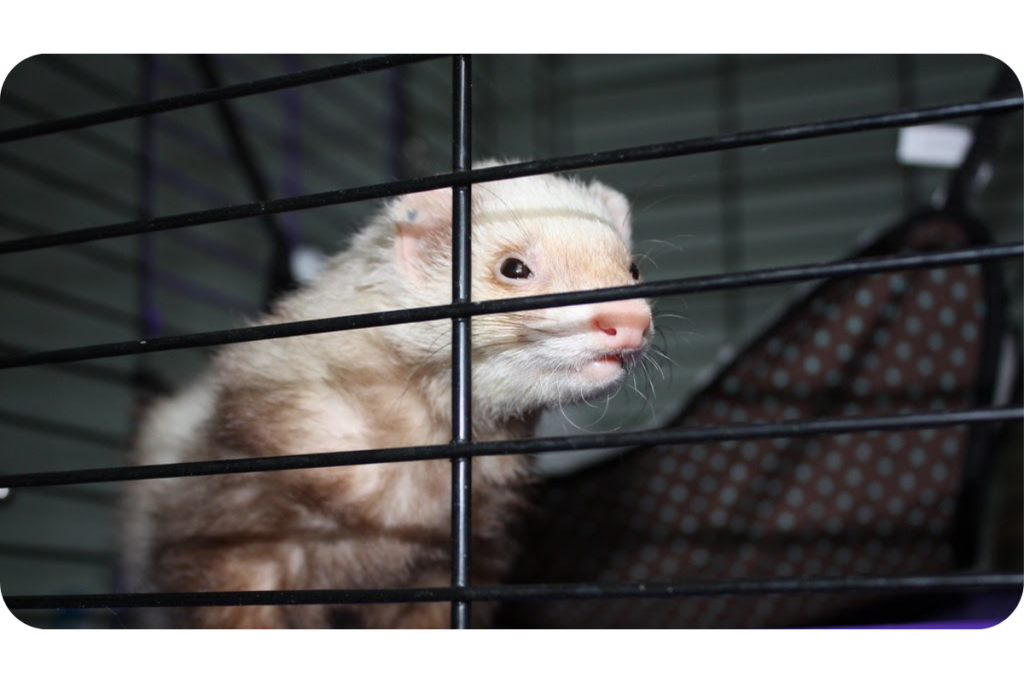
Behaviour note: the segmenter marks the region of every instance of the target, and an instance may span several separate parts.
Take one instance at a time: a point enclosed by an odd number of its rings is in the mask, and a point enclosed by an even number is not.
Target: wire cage
[[[979,562],[996,449],[1020,424],[1019,300],[1003,291],[1024,253],[1021,241],[993,243],[969,209],[980,178],[990,171],[1008,120],[1019,126],[1020,87],[1010,70],[985,66],[995,85],[976,83],[978,97],[922,106],[899,88],[898,105],[861,114],[743,129],[737,99],[742,68],[735,58],[716,58],[701,78],[716,83],[714,135],[662,136],[632,127],[628,144],[578,152],[566,141],[588,126],[577,107],[605,100],[608,108],[631,75],[614,63],[590,102],[561,96],[568,79],[587,80],[559,57],[538,57],[522,66],[533,82],[528,149],[538,158],[473,169],[473,149],[501,150],[495,114],[505,106],[501,87],[473,80],[472,58],[407,55],[352,59],[318,67],[300,57],[281,57],[269,78],[266,63],[206,56],[179,61],[148,56],[132,60],[133,89],[102,78],[69,57],[38,57],[40,93],[49,78],[88,90],[95,105],[81,113],[51,110],[13,86],[1,102],[15,120],[0,131],[0,165],[12,180],[5,191],[77,197],[92,207],[73,229],[56,229],[0,208],[2,259],[66,249],[78,260],[67,267],[119,273],[133,283],[132,297],[61,291],[37,260],[0,280],[4,293],[123,327],[119,341],[86,331],[87,342],[41,350],[4,340],[0,371],[25,378],[22,367],[51,370],[50,387],[86,380],[118,387],[125,419],[176,376],[193,371],[219,345],[436,320],[452,320],[452,440],[450,444],[140,466],[82,466],[83,459],[40,469],[33,453],[11,454],[0,473],[0,518],[34,493],[66,505],[113,507],[118,482],[435,459],[452,461],[452,581],[445,587],[158,594],[106,591],[3,595],[8,607],[27,621],[58,626],[92,610],[155,607],[449,602],[453,628],[468,628],[473,602],[499,601],[503,626],[747,626],[849,623],[866,609],[874,622],[917,614],[913,596],[1009,595],[1015,605],[1024,582],[1018,560]],[[698,157],[720,159],[717,222],[724,237],[743,232],[740,198],[749,186],[738,154],[805,142],[926,126],[971,118],[968,146],[949,172],[902,170],[907,214],[915,201],[913,186],[939,185],[932,209],[912,214],[842,259],[755,268],[745,263],[735,239],[722,239],[722,273],[661,278],[629,287],[480,302],[470,300],[469,198],[475,183]],[[474,316],[640,297],[657,299],[714,293],[730,346],[656,427],[484,443],[472,441],[470,326]],[[314,215],[328,225],[357,203],[441,188],[453,189],[453,299],[451,305],[267,325],[243,323],[316,264]],[[471,467],[475,457],[603,451],[605,461],[546,483],[519,567],[505,585],[471,585]],[[98,185],[33,157],[58,153],[45,146],[19,155],[19,145],[63,138],[130,171],[133,199]],[[92,425],[95,407],[71,419],[6,408],[0,421],[45,437],[37,452],[45,452],[54,437],[116,453],[125,443]],[[345,125],[295,97],[300,88],[352,83],[346,92],[318,91],[318,102],[360,102],[365,110],[347,133],[361,162],[345,166],[308,136],[337,137]],[[42,546],[14,537],[0,553],[17,561],[110,568],[116,558],[91,548]],[[801,284],[774,318],[748,327],[742,313],[762,306],[744,291]],[[207,258],[223,275],[197,281],[160,262],[157,251],[169,250],[180,259]],[[237,171],[202,184],[180,170],[191,155]],[[205,330],[171,324],[161,311],[168,297],[186,300]],[[882,518],[890,525],[854,547],[826,541]],[[669,60],[639,65],[656,89],[675,82],[677,67]],[[975,326],[954,360],[924,359],[967,325]],[[896,357],[940,385],[921,396],[896,367]],[[925,553],[885,545],[902,534],[928,533],[935,526]],[[447,78],[419,90],[408,70],[430,67]],[[172,193],[199,208],[162,212],[160,194]],[[828,370],[813,348],[835,348],[843,373]],[[303,187],[309,167],[319,167],[334,187]],[[256,96],[278,97],[273,110],[237,106]],[[421,132],[430,127],[451,129],[450,146]],[[869,467],[861,447],[892,451]],[[832,486],[834,480],[865,491],[863,502]],[[900,347],[897,327],[914,335],[922,345]],[[898,81],[906,86],[907,59],[895,60]],[[957,439],[945,461],[939,452],[948,433]],[[97,292],[115,292],[117,286],[97,275]],[[122,134],[103,134],[115,122],[134,126]],[[431,168],[430,157],[450,159],[450,170]],[[1019,204],[1020,182],[1011,176],[1009,195]],[[937,286],[959,304],[942,307]],[[870,410],[850,399],[878,396]],[[911,294],[927,313],[904,308]],[[1010,216],[1011,234],[1020,234],[1019,216]]]

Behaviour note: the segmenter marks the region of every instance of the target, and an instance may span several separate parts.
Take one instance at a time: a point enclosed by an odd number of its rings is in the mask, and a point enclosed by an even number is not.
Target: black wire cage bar
[[[763,439],[796,438],[816,435],[918,429],[1024,420],[1024,406],[867,417],[822,418],[759,424],[676,429],[657,429],[622,433],[540,438],[490,442],[466,442],[443,445],[292,455],[69,471],[26,473],[0,476],[0,487],[10,488],[102,483],[106,482],[230,474],[402,462],[450,458],[466,458],[616,447],[637,447],[664,444],[686,444]]]
[[[829,263],[797,265],[719,275],[674,279],[613,288],[508,299],[498,299],[321,319],[144,339],[14,355],[0,358],[0,369],[113,357],[333,332],[378,326],[414,323],[454,317],[466,317],[608,301],[625,298],[652,297],[720,291],[744,287],[761,286],[905,270],[942,267],[1024,256],[1024,242],[926,253],[854,259]]]
[[[573,171],[596,167],[738,149],[748,147],[930,123],[973,116],[1009,113],[1024,108],[1024,97],[1003,97],[987,100],[786,126],[719,136],[706,137],[497,166],[484,169],[461,170],[448,173],[332,191],[101,226],[47,235],[41,235],[0,242],[0,255],[49,247],[241,219],[382,198],[455,186],[523,177],[547,173]],[[0,145],[5,141],[0,132]]]
[[[90,608],[393,602],[451,602],[453,628],[468,628],[471,602],[611,598],[658,598],[715,595],[787,594],[813,592],[925,592],[1016,588],[1024,584],[1024,574],[980,573],[888,577],[860,576],[674,582],[470,586],[470,465],[473,457],[592,448],[797,437],[810,435],[1001,423],[1024,420],[1023,407],[989,407],[955,412],[911,413],[874,417],[844,417],[500,442],[471,442],[470,328],[473,316],[629,298],[652,297],[1018,258],[1024,254],[1022,243],[801,265],[566,294],[480,302],[469,301],[470,195],[474,183],[734,149],[745,147],[1021,111],[1024,98],[1015,96],[809,123],[470,170],[471,59],[465,55],[453,58],[453,165],[450,173],[18,239],[0,243],[0,254],[6,254],[451,187],[453,191],[453,301],[451,305],[131,341],[8,356],[0,360],[0,369],[102,358],[450,318],[453,324],[452,443],[445,445],[150,466],[1,475],[0,488],[48,486],[447,458],[452,458],[452,586],[406,589],[51,596],[6,596],[10,609]],[[0,144],[65,131],[423,61],[436,55],[376,58],[88,114],[0,132]]]
[[[0,143],[33,138],[65,131],[78,130],[97,125],[121,121],[244,97],[368,73],[440,58],[440,55],[388,55],[308,70],[237,84],[210,88],[198,92],[139,103],[0,131]]]
[[[5,598],[10,609],[80,609],[330,604],[378,604],[382,603],[514,601],[683,598],[705,596],[828,593],[927,593],[939,590],[977,591],[1016,588],[1024,581],[1024,575],[1011,573],[917,575],[893,577],[870,576],[813,577],[672,582],[530,584],[394,589],[264,591],[185,593],[111,594],[56,596],[20,596]]]

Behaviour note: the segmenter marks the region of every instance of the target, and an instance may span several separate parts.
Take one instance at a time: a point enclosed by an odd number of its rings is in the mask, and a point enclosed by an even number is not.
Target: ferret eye
[[[501,266],[500,271],[502,275],[510,279],[526,279],[532,277],[532,272],[526,264],[520,260],[515,258],[509,258],[504,261]]]
[[[631,275],[636,282],[640,279],[640,272],[638,267],[635,262],[630,264],[629,270]]]

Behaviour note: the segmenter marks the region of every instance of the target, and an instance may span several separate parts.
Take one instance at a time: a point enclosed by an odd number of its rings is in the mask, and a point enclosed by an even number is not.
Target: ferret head
[[[623,195],[599,183],[548,175],[479,184],[472,187],[472,298],[478,301],[633,285],[641,279],[630,250],[629,203]],[[653,333],[651,310],[647,301],[637,299],[474,317],[471,324],[473,345],[473,392],[480,410],[502,415],[525,414],[543,407],[593,398],[615,390],[648,349]],[[404,196],[390,204],[388,212],[394,232],[394,257],[406,297],[422,306],[451,302],[451,189]],[[401,332],[405,345],[413,341],[422,357],[450,367],[450,321]]]

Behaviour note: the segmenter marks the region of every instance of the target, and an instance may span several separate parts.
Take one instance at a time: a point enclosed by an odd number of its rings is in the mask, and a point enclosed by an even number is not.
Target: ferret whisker
[[[646,249],[649,244],[652,247],[660,247],[664,249],[660,252],[654,253],[651,251],[644,252],[655,256],[659,256],[670,251],[674,251],[680,253],[685,252],[685,248],[679,245],[674,244],[670,241],[658,239],[645,239],[637,246],[642,246]],[[678,237],[694,237],[694,235],[681,235]]]
[[[420,371],[426,369],[437,353],[451,346],[451,332],[447,330],[436,336],[429,346],[432,349],[424,360],[414,366],[406,377],[404,390],[398,395],[386,412],[389,416],[396,409],[413,385],[413,380]],[[437,348],[432,348],[444,335],[448,335],[449,341]]]
[[[649,401],[653,403],[654,400],[656,400],[656,388],[654,383],[653,378],[649,370],[647,363],[643,363],[641,366],[645,375],[650,392]]]
[[[649,254],[645,252],[637,252],[634,257],[639,261],[638,265],[642,266],[648,263],[656,269],[659,269],[659,266],[656,260]]]
[[[612,397],[610,396],[605,398],[604,403],[604,408],[600,417],[598,420],[601,421],[606,417],[610,409],[611,405]],[[619,429],[616,426],[615,429]]]
[[[516,207],[512,206],[496,193],[492,190],[484,185],[475,186],[478,190],[490,193],[491,196],[499,201],[513,215],[513,224],[521,229],[525,229],[525,220]]]
[[[704,338],[703,334],[689,330],[675,328],[669,324],[663,324],[660,326],[661,338],[665,339],[669,337],[677,337],[688,342],[695,338],[700,339]]]
[[[636,416],[643,412],[648,400],[648,396],[639,388],[639,373],[635,373],[632,379],[632,384],[631,388],[633,392],[640,397],[640,401],[636,405],[630,413],[631,419],[636,419]]]
[[[585,427],[578,424],[567,415],[563,402],[559,398],[558,406],[562,417],[576,430],[587,433],[593,433],[593,431],[589,428],[593,426],[592,424]]]
[[[607,414],[609,408],[610,402],[605,400],[605,404],[601,413],[582,429],[590,433],[602,433],[609,430],[603,429],[599,432],[596,430],[592,429],[593,427],[601,422]],[[592,404],[587,401],[585,401],[588,406],[597,409],[599,406]]]
[[[657,388],[653,379],[653,374],[648,374],[651,389],[652,397],[652,405],[656,398],[657,392]],[[652,359],[652,363],[654,367],[660,370],[660,366]],[[664,375],[662,375],[663,379],[664,381]]]
[[[662,381],[664,381],[667,379],[664,371],[654,358],[648,357],[642,360],[645,367],[649,364],[653,366],[658,372],[661,377]]]
[[[651,351],[681,370],[684,369],[677,361],[661,350],[653,346],[652,345]]]
[[[657,421],[657,412],[655,408],[655,402],[652,397],[652,399],[648,404],[650,408],[652,421]],[[655,392],[654,385],[652,380],[651,386],[652,396]]]

